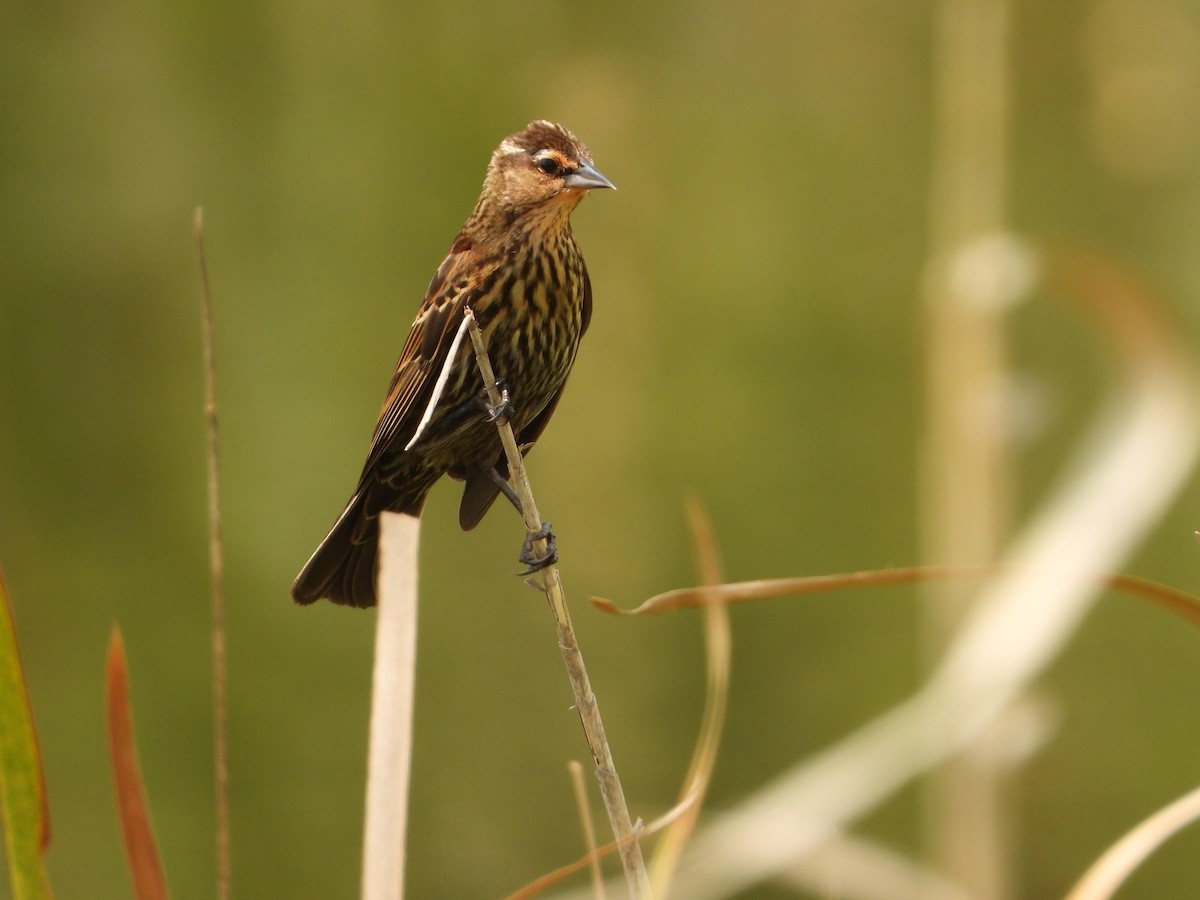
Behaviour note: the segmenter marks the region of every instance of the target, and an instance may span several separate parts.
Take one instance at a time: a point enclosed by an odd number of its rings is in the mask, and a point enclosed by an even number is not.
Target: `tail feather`
[[[360,490],[351,499],[333,527],[302,569],[292,587],[292,596],[297,603],[310,604],[322,598],[327,598],[337,604],[366,608],[375,605],[375,567],[377,554],[378,516],[369,514],[365,507],[365,493]]]

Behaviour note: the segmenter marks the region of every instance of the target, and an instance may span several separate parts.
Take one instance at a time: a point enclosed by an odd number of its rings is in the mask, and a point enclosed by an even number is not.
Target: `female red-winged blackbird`
[[[537,120],[502,142],[491,158],[479,200],[431,282],[400,355],[357,488],[333,528],[300,572],[291,591],[297,603],[310,603],[325,597],[339,604],[363,607],[375,605],[375,570],[379,514],[386,510],[419,516],[428,492],[443,473],[466,482],[459,517],[463,530],[474,528],[506,485],[507,466],[494,422],[490,420],[469,337],[456,343],[465,307],[471,308],[486,338],[495,371],[510,399],[501,413],[509,417],[519,444],[527,451],[543,431],[560,397],[591,314],[591,288],[584,261],[570,229],[569,216],[589,189],[614,187],[593,165],[589,149],[563,126]]]

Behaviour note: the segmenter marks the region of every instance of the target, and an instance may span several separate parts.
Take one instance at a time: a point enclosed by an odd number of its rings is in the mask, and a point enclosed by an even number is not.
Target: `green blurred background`
[[[66,3],[0,5],[0,558],[13,601],[47,768],[54,835],[49,871],[59,897],[127,896],[103,732],[103,657],[112,623],[126,634],[142,760],[169,878],[177,897],[206,896],[214,883],[209,630],[199,316],[190,232],[193,207],[203,204],[216,315],[227,565],[234,884],[239,897],[343,897],[356,895],[373,614],[291,604],[287,588],[352,488],[395,357],[426,283],[475,200],[490,150],[533,117],[560,120],[581,135],[619,191],[591,197],[574,216],[593,279],[596,313],[563,406],[531,461],[538,502],[555,525],[579,633],[635,815],[651,816],[673,802],[699,722],[703,674],[700,624],[693,615],[615,621],[584,604],[595,593],[626,603],[696,580],[680,504],[690,489],[710,508],[731,580],[915,563],[923,372],[921,278],[926,263],[933,117],[933,4],[867,0],[798,3],[488,4]],[[565,762],[586,755],[544,603],[512,576],[522,530],[504,509],[470,535],[457,531],[455,489],[443,484],[431,496],[425,526],[409,883],[414,897],[496,897],[580,851]],[[1167,299],[1192,337],[1200,331],[1200,6],[1182,0],[1016,3],[1011,37],[1011,222],[1018,231],[1092,244],[1141,272]],[[1200,777],[1200,635],[1157,611],[1118,596],[1104,600],[1040,688],[1057,728],[1012,789],[1018,896],[1059,895],[1116,835]],[[720,809],[905,696],[920,680],[917,592],[894,588],[737,608],[730,716],[710,804]],[[1017,371],[1041,414],[1017,452],[1020,513],[1037,506],[1106,382],[1105,356],[1073,315],[1041,295],[1012,322]],[[1196,482],[1124,569],[1196,591]],[[1129,897],[1188,896],[1200,872],[1200,836],[1177,839],[1130,886]],[[863,831],[905,850],[919,846],[916,795],[909,791],[866,820]]]

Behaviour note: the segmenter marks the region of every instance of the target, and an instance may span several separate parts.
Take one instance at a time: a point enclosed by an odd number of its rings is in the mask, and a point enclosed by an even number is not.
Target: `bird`
[[[310,604],[325,598],[336,604],[364,608],[376,605],[375,575],[380,514],[387,510],[419,518],[430,489],[445,475],[464,483],[458,521],[463,531],[474,528],[501,493],[520,509],[519,500],[507,481],[508,469],[494,418],[506,416],[524,454],[537,442],[558,404],[592,313],[592,290],[585,263],[570,226],[570,215],[590,190],[616,187],[595,166],[589,148],[563,125],[539,119],[504,139],[491,156],[479,199],[430,282],[405,340],[378,419],[358,483],[339,518],[296,577],[291,593],[297,604]],[[485,338],[504,402],[490,408],[469,340],[459,339],[466,308],[471,309]],[[531,553],[533,537],[552,537],[547,526],[527,538],[520,557],[533,571],[557,558],[553,546],[540,558]]]

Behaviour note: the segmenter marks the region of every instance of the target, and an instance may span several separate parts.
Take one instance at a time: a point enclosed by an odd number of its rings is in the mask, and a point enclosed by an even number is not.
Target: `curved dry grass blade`
[[[219,435],[215,383],[213,312],[203,236],[203,210],[197,206],[193,221],[193,236],[196,250],[202,319],[202,343],[205,391],[206,445],[210,563],[214,715],[214,757],[216,821],[217,893],[218,900],[228,900],[231,889],[231,847],[228,794],[227,680],[225,616],[219,461]]]
[[[634,609],[625,609],[604,598],[591,598],[597,609],[613,614],[628,616],[662,613],[704,607],[707,597],[714,596],[724,604],[734,604],[860,588],[886,586],[935,580],[982,579],[1002,574],[1008,569],[1000,565],[966,566],[928,565],[825,575],[760,580],[720,584],[712,587],[693,587],[673,590],[653,596]],[[1200,627],[1200,598],[1164,584],[1129,575],[1106,576],[1103,581],[1109,588],[1146,600]]]
[[[693,832],[712,776],[726,716],[731,665],[732,642],[728,611],[719,595],[704,589],[701,598],[704,609],[706,664],[706,698],[697,742],[679,799],[694,798],[685,811],[666,831],[655,852],[652,865],[652,884],[658,896],[668,897],[672,879],[685,847]],[[686,508],[701,579],[706,585],[717,585],[723,577],[719,554],[709,518],[698,499],[689,496]]]
[[[1200,788],[1197,788],[1154,813],[1125,835],[1098,859],[1066,896],[1065,900],[1107,900],[1112,897],[1130,875],[1158,848],[1182,829],[1200,819]]]
[[[596,860],[602,859],[618,850],[618,842],[612,841],[574,861],[540,877],[505,897],[504,900],[530,900],[587,868]],[[696,805],[699,797],[691,794],[658,818],[643,826],[635,826],[636,836],[640,839],[652,836],[670,825]]]
[[[108,734],[118,808],[126,854],[136,898],[140,900],[159,900],[168,896],[166,881],[153,831],[137,753],[129,696],[129,684],[125,653],[119,629],[114,625],[108,651],[106,687]]]
[[[37,900],[51,896],[43,858],[50,841],[49,820],[41,756],[21,662],[11,607],[3,579],[0,573],[0,803],[2,807],[10,878],[14,897],[18,900]]]
[[[1110,588],[1148,601],[1196,626],[1200,626],[1200,598],[1167,585],[1133,576],[1118,575],[1108,578],[1107,583]]]
[[[639,615],[667,612],[704,606],[706,597],[716,597],[724,604],[733,604],[792,596],[808,595],[843,589],[906,583],[922,580],[932,567],[907,567],[897,569],[869,570],[861,572],[746,581],[721,584],[711,587],[694,587],[671,590],[654,596],[632,609],[621,608],[606,598],[592,597],[592,603],[602,611],[622,615]]]
[[[546,891],[560,884],[568,878],[591,867],[606,856],[616,851],[617,847],[615,842],[610,842],[590,852],[568,864],[543,875],[506,896],[503,900],[531,900]]]

